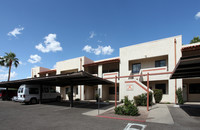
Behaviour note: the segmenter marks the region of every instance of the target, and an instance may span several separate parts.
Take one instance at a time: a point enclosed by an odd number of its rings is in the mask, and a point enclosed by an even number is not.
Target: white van
[[[34,104],[38,103],[40,99],[40,86],[38,85],[30,85],[24,84],[20,86],[18,90],[18,101],[21,102],[27,103]],[[49,86],[43,86],[43,90],[42,97],[43,100],[55,100],[60,101],[61,99],[61,94],[57,92],[56,92],[54,88]]]

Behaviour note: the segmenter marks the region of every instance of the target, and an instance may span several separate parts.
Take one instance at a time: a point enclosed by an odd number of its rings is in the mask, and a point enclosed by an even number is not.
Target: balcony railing
[[[119,72],[111,72],[107,73],[103,73],[103,77],[104,79],[108,78],[112,78],[113,79],[107,79],[113,82],[115,82],[115,78],[114,78],[111,77],[119,76]],[[118,82],[118,79],[117,80]]]
[[[152,73],[158,73],[167,72],[167,67],[165,66],[163,67],[150,68],[142,69],[140,70],[139,74],[143,74]]]

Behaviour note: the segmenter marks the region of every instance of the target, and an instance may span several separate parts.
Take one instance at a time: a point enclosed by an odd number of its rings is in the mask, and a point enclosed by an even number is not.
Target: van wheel
[[[30,104],[36,104],[37,103],[37,99],[33,98],[30,100]]]
[[[57,102],[61,102],[61,97],[59,95],[56,99]]]

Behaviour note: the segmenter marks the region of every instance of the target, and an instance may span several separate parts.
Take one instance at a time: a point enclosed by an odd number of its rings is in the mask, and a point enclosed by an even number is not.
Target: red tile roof
[[[188,46],[182,48],[182,51],[189,51],[196,50],[200,50],[200,44],[196,45]]]

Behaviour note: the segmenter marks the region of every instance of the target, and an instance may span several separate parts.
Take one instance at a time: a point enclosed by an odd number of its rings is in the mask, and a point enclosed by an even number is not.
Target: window
[[[159,61],[155,61],[155,67],[161,67],[166,66],[166,60],[157,60]]]
[[[109,94],[115,94],[115,87],[109,87]],[[117,87],[117,95],[119,92],[119,87]]]
[[[200,84],[196,84],[198,83],[194,84],[190,84],[189,87],[189,94],[200,94]]]
[[[156,84],[155,87],[157,89],[161,89],[163,93],[163,94],[167,94],[166,91],[166,84]]]
[[[29,88],[29,94],[39,94],[39,89],[37,88]]]
[[[49,93],[49,88],[48,87],[44,87],[43,90],[44,93]]]
[[[23,88],[19,88],[18,91],[18,93],[23,93]]]
[[[139,73],[139,72],[141,68],[141,64],[139,63],[135,64],[133,64],[132,67],[132,73]]]
[[[50,89],[50,93],[56,93],[55,89],[51,87]]]

